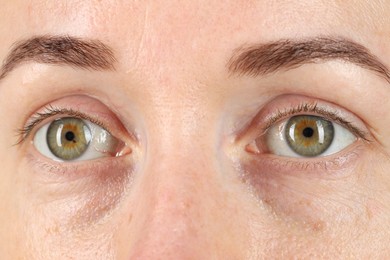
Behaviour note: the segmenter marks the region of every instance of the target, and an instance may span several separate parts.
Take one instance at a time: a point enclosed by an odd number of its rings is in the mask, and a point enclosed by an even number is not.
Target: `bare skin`
[[[371,258],[384,259],[390,256],[390,136],[387,131],[390,127],[390,89],[387,68],[390,64],[390,4],[384,1],[162,1],[0,1],[0,59],[4,64],[14,48],[23,41],[32,48],[31,40],[38,37],[47,43],[39,57],[36,53],[16,62],[0,79],[0,156],[2,160],[0,174],[0,250],[3,259],[218,259],[307,258],[322,259]],[[269,134],[294,115],[320,116],[341,126],[343,136],[336,132],[338,147],[332,152],[309,157],[295,157],[271,145],[276,136]],[[97,124],[99,131],[107,130],[113,141],[96,142],[94,159],[59,160],[36,148],[48,141],[38,133],[54,120],[65,117],[80,118]],[[295,47],[298,42],[328,44],[331,55],[311,60],[305,56],[300,64],[249,73],[233,63],[248,48],[263,46],[266,51],[275,42],[285,44],[287,40]],[[70,64],[56,54],[48,60],[55,39],[102,44],[107,52],[100,55],[103,63],[95,66]],[[349,56],[331,56],[344,42]],[[31,126],[32,120],[54,108],[58,110]],[[349,49],[351,43],[361,47],[361,60],[357,59],[357,49]],[[313,55],[324,54],[327,50],[312,49]],[[276,60],[272,57],[264,65],[268,66]],[[61,50],[74,47],[59,44]],[[366,64],[371,58],[379,63]],[[281,117],[269,120],[278,113]],[[320,39],[332,39],[326,43]]]

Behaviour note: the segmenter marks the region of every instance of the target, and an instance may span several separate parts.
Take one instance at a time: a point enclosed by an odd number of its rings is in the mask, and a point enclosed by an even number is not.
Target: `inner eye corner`
[[[252,141],[246,145],[245,144],[244,150],[249,153],[254,154],[259,154],[260,152],[260,150],[258,146],[256,145],[256,141],[254,140]]]

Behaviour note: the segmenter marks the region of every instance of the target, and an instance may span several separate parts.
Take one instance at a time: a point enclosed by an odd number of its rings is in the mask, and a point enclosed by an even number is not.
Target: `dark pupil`
[[[309,138],[313,136],[314,132],[314,130],[312,128],[308,127],[304,129],[302,133],[304,137]]]
[[[73,141],[74,141],[75,137],[75,134],[73,132],[69,131],[65,134],[65,136],[66,140],[70,142]]]

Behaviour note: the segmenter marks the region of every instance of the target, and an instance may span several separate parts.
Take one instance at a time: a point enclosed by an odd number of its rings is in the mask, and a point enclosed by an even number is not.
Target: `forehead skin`
[[[18,23],[17,31],[13,26],[2,26],[1,32],[9,37],[3,37],[1,44],[8,47],[14,41],[29,35],[54,33],[98,38],[112,46],[116,51],[125,72],[144,67],[165,73],[161,70],[175,68],[175,66],[162,66],[166,63],[184,66],[183,71],[192,71],[191,67],[197,67],[202,64],[189,63],[185,60],[204,62],[204,58],[198,56],[208,54],[213,65],[218,66],[217,62],[225,62],[220,57],[225,57],[233,49],[245,43],[274,40],[282,38],[324,35],[340,35],[363,42],[373,49],[381,57],[382,52],[386,52],[384,36],[389,34],[389,5],[381,1],[289,1],[224,1],[223,5],[216,1],[166,1],[157,3],[152,1],[115,1],[115,5],[110,1],[4,1],[1,8],[2,22],[6,25]]]
[[[118,60],[116,66],[117,72],[130,78],[136,78],[147,87],[137,88],[128,83],[127,87],[134,93],[144,93],[159,111],[154,113],[153,118],[163,114],[166,118],[178,111],[191,117],[198,109],[204,114],[215,104],[209,104],[202,110],[199,105],[208,100],[220,101],[221,93],[228,95],[234,92],[232,84],[222,88],[222,84],[209,84],[228,77],[226,64],[235,49],[246,44],[271,41],[288,38],[300,38],[327,35],[341,36],[364,44],[375,55],[382,58],[383,63],[390,66],[390,22],[390,3],[386,1],[347,1],[343,0],[319,1],[314,0],[258,1],[178,1],[90,1],[86,0],[74,1],[16,1],[0,0],[0,60],[4,60],[12,44],[17,41],[36,35],[56,34],[97,39],[112,47]],[[181,126],[182,130],[176,130],[175,134],[189,136],[202,127],[171,121],[172,125]],[[168,106],[163,102],[171,97],[173,92],[175,98],[184,100],[181,107]],[[256,250],[257,229],[254,229],[248,250]],[[153,134],[166,131],[151,123],[157,120],[149,120],[149,127],[157,129],[147,130]],[[247,252],[248,256],[262,255],[262,252]],[[183,136],[181,147],[187,147]],[[155,108],[146,106],[145,110]],[[203,145],[210,141],[206,139]],[[163,144],[170,147],[168,142]],[[208,125],[203,128],[208,129]]]

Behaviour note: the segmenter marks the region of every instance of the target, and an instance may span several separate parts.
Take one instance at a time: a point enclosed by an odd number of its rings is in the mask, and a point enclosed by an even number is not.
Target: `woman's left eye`
[[[330,155],[339,152],[357,140],[357,137],[346,128],[336,123],[334,123],[320,116],[308,115],[297,115],[275,125],[270,128],[261,140],[256,140],[256,144],[257,148],[261,148],[265,143],[267,151],[270,153],[282,156],[293,157],[316,157]]]
[[[87,120],[74,117],[66,117],[57,119],[41,127],[36,133],[33,140],[35,146],[38,151],[45,156],[51,159],[59,161],[79,161],[90,160],[110,156],[115,156],[124,148],[124,143],[113,136],[105,129]]]

